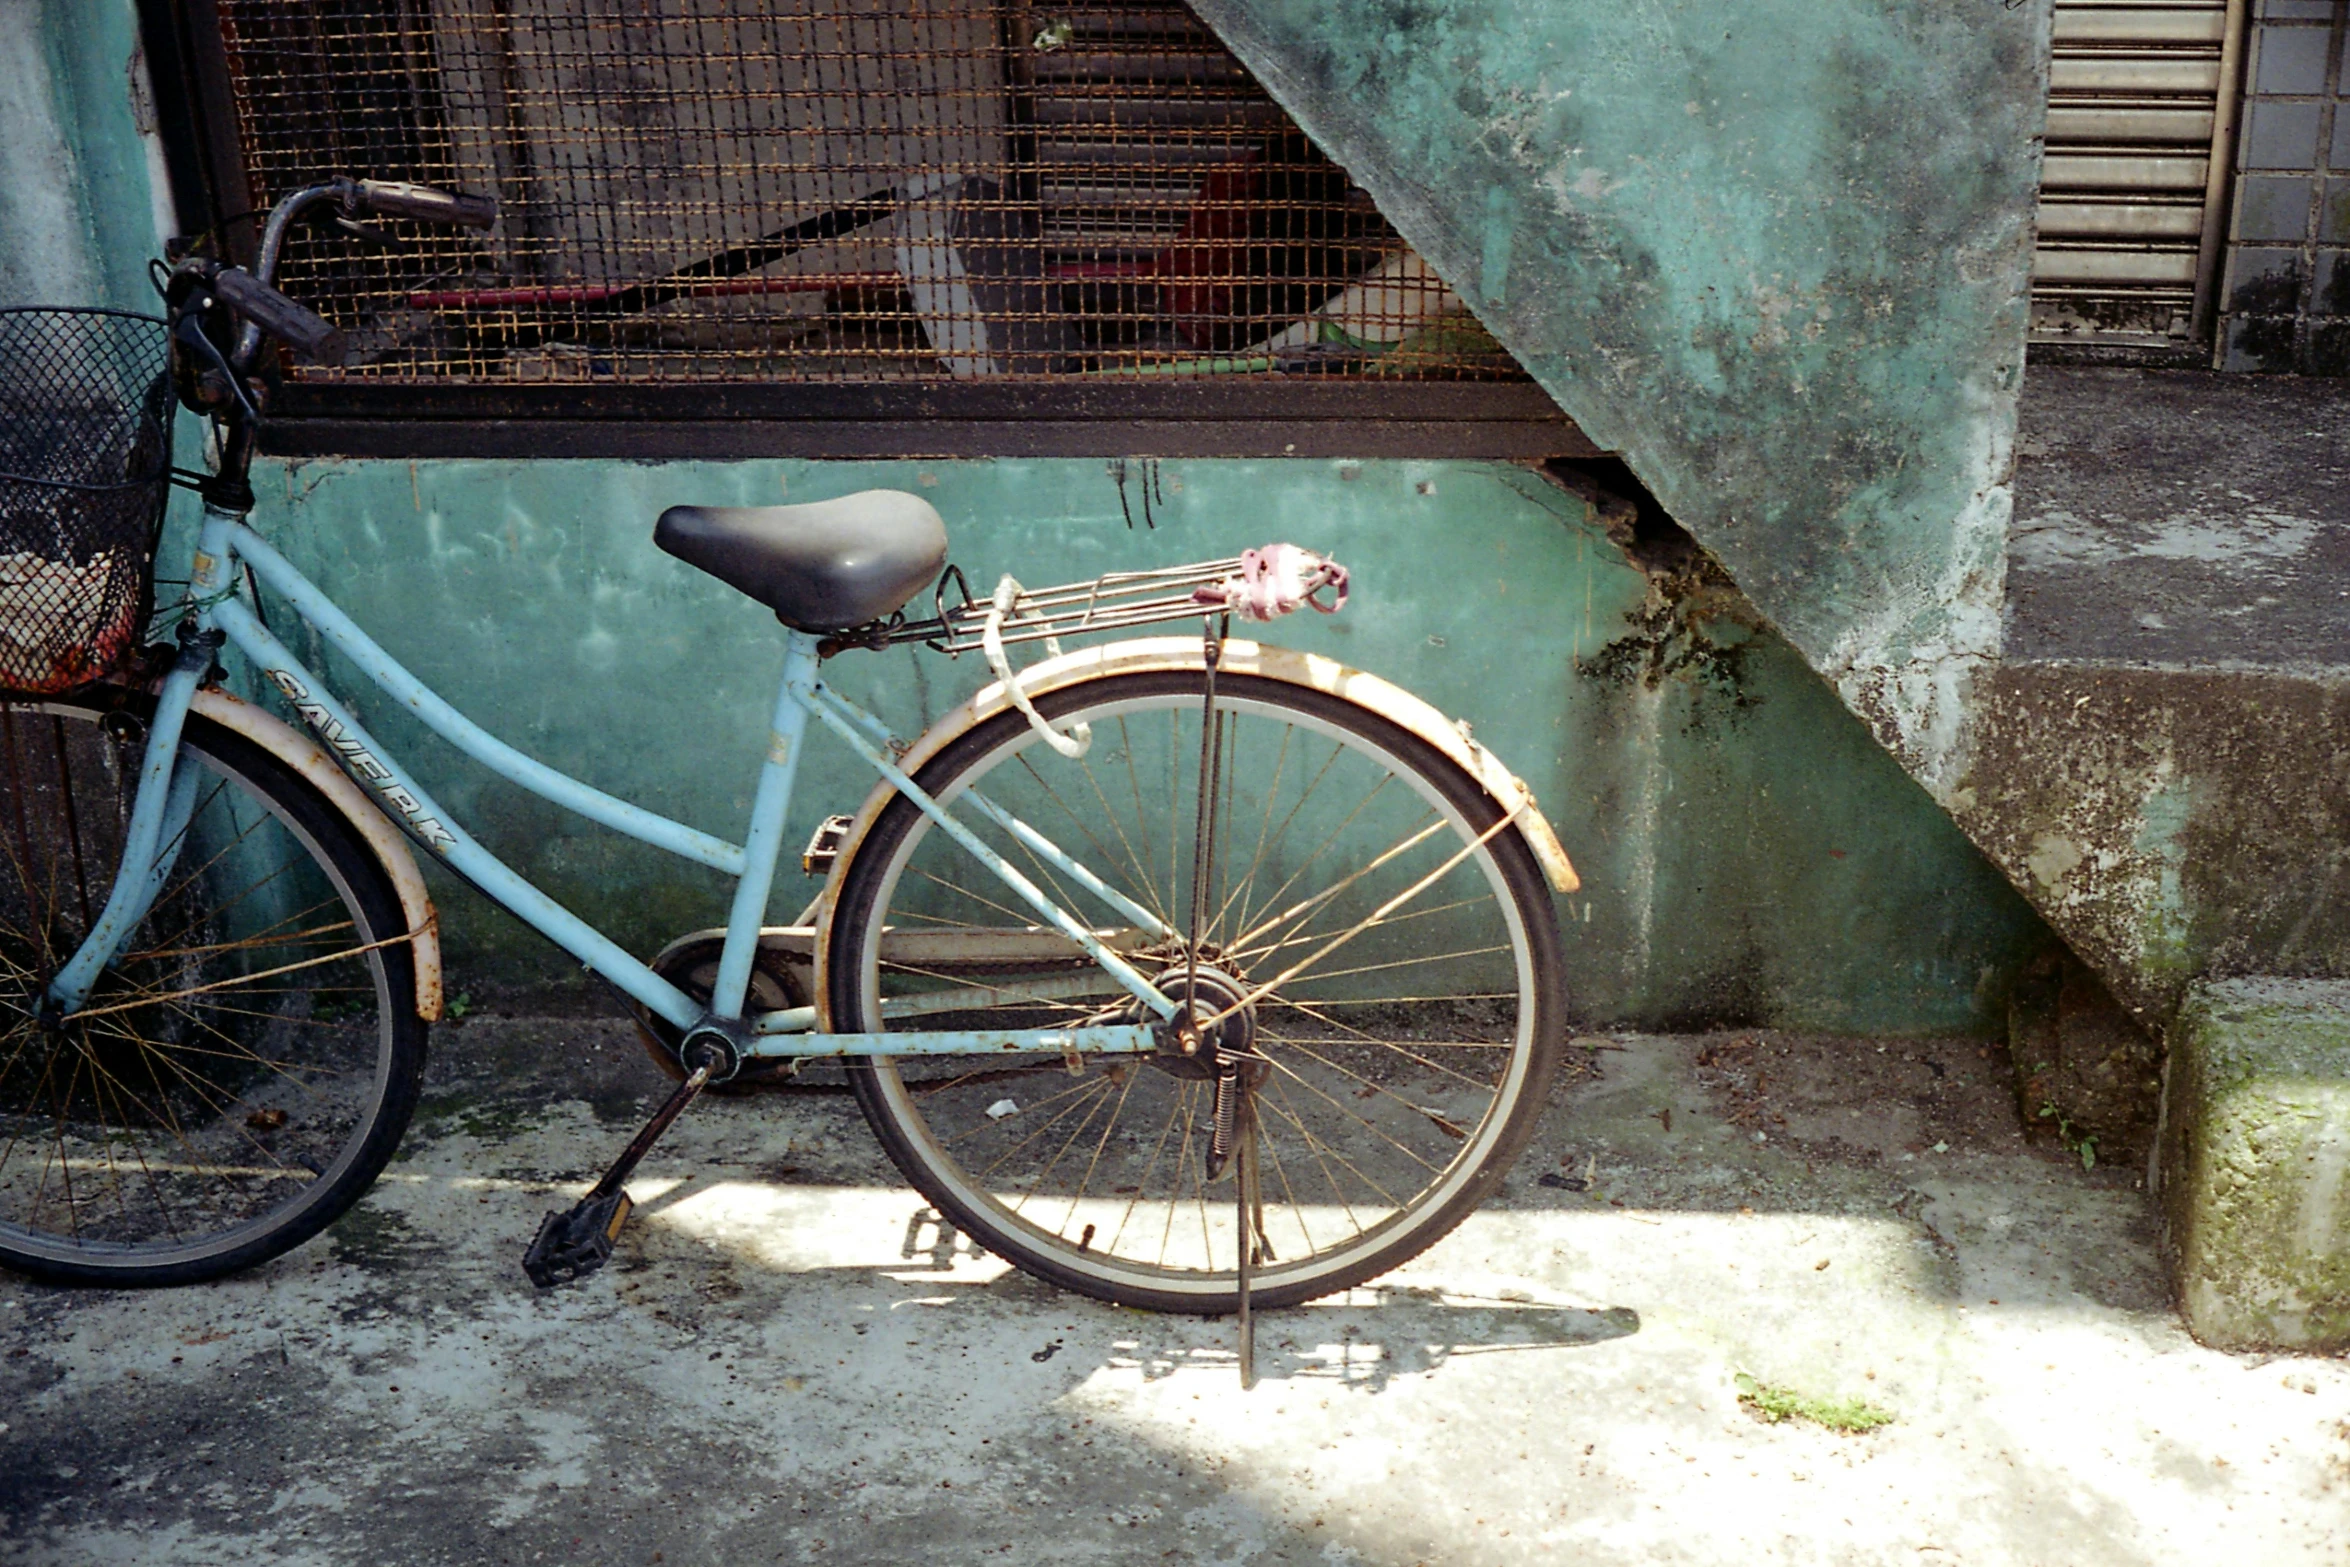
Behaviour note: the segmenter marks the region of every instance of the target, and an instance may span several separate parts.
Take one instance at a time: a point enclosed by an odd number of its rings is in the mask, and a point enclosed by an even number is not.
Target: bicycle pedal
[[[548,1214],[523,1258],[523,1269],[534,1285],[543,1289],[584,1279],[602,1267],[612,1254],[615,1241],[634,1205],[627,1192],[616,1190],[602,1196],[592,1194],[566,1212]]]
[[[828,875],[853,823],[853,818],[846,815],[834,815],[826,818],[817,826],[802,856],[803,872],[811,876]]]

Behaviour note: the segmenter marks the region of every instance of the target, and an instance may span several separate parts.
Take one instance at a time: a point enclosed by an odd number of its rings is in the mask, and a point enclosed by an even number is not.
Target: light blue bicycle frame
[[[892,760],[890,733],[880,721],[822,684],[815,635],[787,630],[785,667],[743,844],[731,844],[606,794],[516,751],[466,719],[390,656],[236,513],[207,506],[191,573],[189,599],[195,632],[218,632],[247,655],[390,817],[476,887],[647,1009],[683,1031],[714,1021],[750,1035],[747,1054],[764,1057],[1002,1053],[1136,1053],[1155,1048],[1153,1028],[1141,1023],[1031,1030],[817,1033],[813,1006],[744,1016],[753,961],[782,842],[783,826],[811,712],[1024,902],[1159,1020],[1174,1018],[1178,1005],[912,781]],[[525,880],[446,815],[236,595],[241,562],[374,684],[451,744],[505,778],[570,811],[687,859],[738,877],[711,1001],[704,1007]],[[170,874],[193,812],[197,769],[175,766],[187,711],[211,661],[212,638],[189,639],[158,695],[116,883],[89,936],[48,987],[57,1015],[77,1011]],[[1040,833],[971,790],[961,799],[1151,938],[1173,934],[1161,920],[1110,887]],[[1006,999],[1002,991],[973,987],[908,996],[883,1005],[886,1016],[969,1009]],[[1041,992],[1015,984],[1013,997]]]

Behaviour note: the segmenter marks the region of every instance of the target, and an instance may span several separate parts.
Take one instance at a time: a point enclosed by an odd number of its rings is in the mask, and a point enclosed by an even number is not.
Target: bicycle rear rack
[[[1191,620],[1224,612],[1226,589],[1245,574],[1245,558],[1236,556],[1150,570],[1109,572],[1092,579],[1036,589],[1020,588],[1013,610],[1000,618],[999,637],[1002,644],[1026,643]],[[902,611],[887,621],[839,634],[832,644],[839,647],[879,647],[918,643],[952,655],[982,651],[985,629],[995,606],[992,598],[975,598],[959,567],[948,566],[935,589],[933,616],[909,621]]]

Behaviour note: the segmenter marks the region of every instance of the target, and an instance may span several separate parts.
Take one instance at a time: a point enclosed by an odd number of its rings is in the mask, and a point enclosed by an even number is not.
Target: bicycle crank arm
[[[539,1289],[582,1280],[600,1269],[610,1259],[617,1236],[634,1206],[622,1186],[656,1141],[713,1079],[713,1066],[705,1061],[674,1089],[594,1187],[568,1211],[548,1213],[523,1259],[524,1272]]]

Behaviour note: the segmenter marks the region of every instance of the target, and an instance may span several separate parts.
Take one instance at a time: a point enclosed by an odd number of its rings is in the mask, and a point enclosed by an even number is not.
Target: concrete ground
[[[1585,1056],[1504,1195],[1422,1260],[1371,1289],[1262,1322],[1260,1385],[1240,1391],[1228,1325],[1115,1310],[1036,1285],[941,1233],[887,1168],[845,1096],[769,1095],[699,1108],[632,1183],[643,1204],[612,1268],[578,1288],[534,1293],[515,1264],[541,1213],[574,1193],[659,1083],[619,1023],[479,1017],[436,1031],[433,1099],[387,1179],[330,1234],[250,1276],[183,1292],[103,1296],[0,1283],[0,1559],[31,1563],[920,1562],[1223,1563],[2324,1563],[2350,1558],[2350,1365],[2207,1352],[2185,1337],[2165,1299],[2139,1177],[2025,1141],[2006,1093],[2004,1055],[1974,1040],[1894,1044],[1747,1034],[1613,1038]],[[1761,1420],[1738,1403],[1738,1374],[1805,1396],[1862,1398],[1894,1419],[1866,1436]]]

